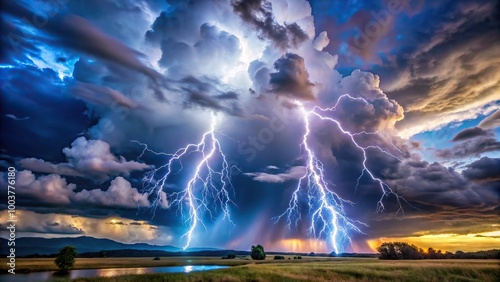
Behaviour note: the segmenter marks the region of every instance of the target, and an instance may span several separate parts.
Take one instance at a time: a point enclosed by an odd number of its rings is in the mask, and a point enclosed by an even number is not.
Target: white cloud
[[[281,183],[290,180],[295,180],[300,178],[304,175],[306,171],[304,166],[296,166],[292,167],[287,171],[283,173],[273,174],[261,172],[247,173],[244,174],[251,177],[256,181],[261,182],[277,183]]]
[[[70,196],[75,192],[73,192],[76,188],[76,184],[67,183],[65,179],[58,175],[54,174],[42,176],[37,179],[31,171],[25,170],[20,172],[17,174],[16,189],[17,194],[24,194],[29,195],[37,199],[51,203],[58,204],[70,204]],[[0,182],[4,182],[3,176]]]
[[[99,189],[87,190],[83,190],[80,192],[73,195],[72,198],[75,202],[86,203],[102,206],[119,206],[128,208],[141,207],[148,207],[150,204],[147,193],[140,194],[136,188],[131,187],[131,185],[128,181],[121,177],[116,177],[111,183],[110,187],[105,192]]]
[[[99,181],[104,181],[110,178],[110,176],[127,175],[132,171],[137,170],[144,170],[152,167],[148,165],[134,161],[128,161],[121,157],[116,157],[111,153],[109,144],[100,140],[88,140],[84,137],[79,137],[72,143],[70,148],[64,148],[63,152],[66,156],[68,162],[64,163],[54,164],[40,159],[32,158],[21,159],[20,164],[25,168],[37,172],[58,174],[63,175],[85,177]]]
[[[330,41],[329,39],[326,31],[322,31],[318,36],[313,42],[313,45],[316,50],[321,51],[330,43]]]
[[[87,204],[96,206],[132,208],[141,207],[149,207],[148,193],[141,194],[137,189],[132,187],[130,183],[125,179],[121,177],[116,177],[111,183],[110,187],[105,191],[99,189],[87,190],[83,190],[79,192],[75,192],[77,186],[71,183],[67,183],[66,179],[56,174],[52,174],[44,176],[36,177],[30,170],[24,170],[17,174],[16,189],[17,195],[25,195],[44,203],[65,205],[74,204]],[[163,208],[168,208],[168,203],[165,192],[161,192],[159,206]],[[0,180],[2,187],[8,187],[2,174]]]

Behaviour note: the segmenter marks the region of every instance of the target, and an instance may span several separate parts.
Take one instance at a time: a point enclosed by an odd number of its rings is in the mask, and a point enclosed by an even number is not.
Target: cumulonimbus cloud
[[[152,166],[134,161],[128,161],[121,157],[118,158],[111,153],[109,144],[100,140],[88,140],[84,137],[79,137],[72,143],[70,148],[64,148],[63,151],[68,161],[67,163],[60,163],[56,164],[39,159],[33,158],[28,158],[20,160],[20,165],[27,169],[38,172],[90,178],[99,182],[103,182],[111,177],[109,176],[127,175],[132,171],[140,171],[152,168]]]
[[[119,176],[112,180],[107,190],[102,190],[98,188],[92,189],[83,189],[77,192],[77,186],[72,183],[68,183],[66,179],[57,174],[42,175],[38,177],[29,170],[23,170],[18,173],[17,180],[17,191],[19,195],[39,201],[39,205],[60,205],[64,206],[75,205],[90,205],[103,208],[116,207],[131,209],[141,207],[150,207],[149,193],[140,193],[137,189],[132,187],[129,181]],[[166,193],[162,191],[158,203],[160,208],[168,208],[169,205]],[[5,188],[7,186],[3,176],[0,181]]]
[[[305,100],[316,100],[312,90],[314,84],[309,81],[309,75],[304,63],[304,59],[299,55],[292,53],[288,53],[275,61],[274,66],[277,72],[270,73],[270,79],[269,83],[271,92],[294,99]]]

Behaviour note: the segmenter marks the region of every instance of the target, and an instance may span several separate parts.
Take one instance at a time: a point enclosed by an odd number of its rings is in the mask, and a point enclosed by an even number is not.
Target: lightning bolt
[[[386,209],[382,200],[392,194],[397,200],[398,209],[396,213],[403,212],[402,202],[408,203],[370,170],[367,166],[367,150],[373,149],[400,160],[402,160],[388,150],[375,145],[363,146],[358,143],[355,137],[359,135],[379,135],[381,132],[360,132],[352,133],[344,129],[339,121],[331,117],[322,115],[321,113],[335,111],[338,105],[342,99],[349,99],[358,100],[368,104],[365,99],[351,96],[346,94],[339,97],[335,105],[330,108],[315,107],[311,110],[306,110],[300,101],[296,101],[303,116],[305,131],[301,145],[307,155],[306,172],[299,180],[296,188],[293,193],[287,209],[284,213],[275,218],[276,222],[285,217],[289,229],[292,225],[296,226],[301,219],[300,204],[301,195],[306,194],[308,207],[311,215],[311,224],[308,230],[308,235],[318,238],[324,235],[328,238],[335,252],[339,253],[343,252],[343,246],[347,243],[351,243],[349,231],[363,233],[359,226],[368,226],[360,221],[350,219],[345,213],[345,204],[354,205],[351,201],[345,200],[332,190],[325,179],[323,165],[311,148],[309,143],[311,118],[315,118],[335,124],[344,135],[349,137],[351,141],[363,154],[362,169],[361,173],[357,180],[356,189],[358,188],[360,181],[364,175],[368,175],[381,188],[381,197],[377,203],[376,212],[382,212]],[[390,140],[391,145],[399,152],[403,154]]]
[[[230,215],[230,206],[235,205],[231,198],[234,193],[234,188],[231,181],[231,172],[234,166],[230,166],[228,161],[215,134],[217,122],[217,117],[212,113],[211,129],[204,133],[199,144],[189,144],[172,154],[153,151],[145,144],[135,140],[131,141],[145,146],[139,158],[147,152],[165,156],[169,159],[165,164],[146,173],[143,179],[143,188],[151,194],[157,194],[152,204],[154,212],[162,200],[162,192],[172,185],[171,178],[179,173],[183,168],[182,160],[188,155],[198,153],[201,157],[185,187],[181,191],[167,192],[168,208],[175,206],[189,225],[189,230],[180,237],[186,240],[183,250],[187,249],[191,242],[194,232],[199,224],[206,228],[203,218],[207,213],[212,221],[219,208],[223,215],[223,220],[227,220],[234,225]],[[187,217],[185,214],[187,209]]]

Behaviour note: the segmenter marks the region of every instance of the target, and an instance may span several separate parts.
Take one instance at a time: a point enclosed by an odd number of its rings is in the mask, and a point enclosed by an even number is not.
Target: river
[[[86,269],[70,270],[68,274],[65,277],[72,279],[90,277],[108,277],[126,275],[160,273],[188,273],[196,271],[204,271],[227,268],[229,266],[211,265],[188,265],[186,266],[176,266],[154,267],[132,268],[121,268],[99,269]],[[39,282],[50,281],[58,277],[53,271],[48,271],[44,272],[34,272],[26,274],[6,274],[0,275],[0,282]]]

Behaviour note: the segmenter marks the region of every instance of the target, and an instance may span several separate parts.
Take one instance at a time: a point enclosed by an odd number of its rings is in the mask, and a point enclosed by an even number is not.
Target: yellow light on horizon
[[[500,230],[494,231],[470,234],[427,234],[418,236],[398,237],[384,237],[367,240],[367,243],[373,251],[376,251],[377,247],[386,242],[396,242],[394,241],[405,242],[415,245],[424,249],[428,249],[430,247],[444,251],[456,252],[457,251],[478,251],[498,248],[500,245]]]
[[[270,249],[274,251],[300,252],[319,252],[323,253],[326,252],[330,252],[327,244],[324,240],[312,239],[307,239],[291,238],[289,239],[283,239],[278,241],[270,246]]]

